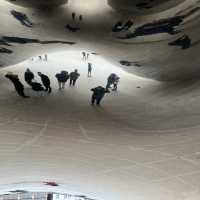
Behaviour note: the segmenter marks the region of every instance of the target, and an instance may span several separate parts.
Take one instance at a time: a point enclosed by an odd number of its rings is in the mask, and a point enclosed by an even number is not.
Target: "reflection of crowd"
[[[103,86],[99,86],[91,89],[93,93],[91,99],[91,105],[100,105],[101,102],[106,93],[110,93],[110,89],[112,89],[112,91],[117,91],[117,88],[120,77],[113,73],[112,72],[107,79],[107,83],[105,89]],[[24,78],[26,83],[30,86],[33,91],[40,92],[46,92],[51,93],[52,91],[50,78],[46,75],[40,72],[37,73],[41,80],[41,84],[35,80],[35,76],[33,72],[28,68],[27,69],[24,74]],[[57,78],[59,90],[65,89],[64,88],[69,79],[69,86],[73,87],[77,84],[76,83],[80,76],[77,69],[76,69],[70,73],[66,72],[68,71],[63,70],[55,75],[56,80]],[[24,86],[21,82],[17,74],[13,74],[12,72],[8,72],[5,76],[7,78],[12,82],[19,96],[24,97],[22,98],[27,98],[30,96],[27,96],[24,92]],[[88,77],[91,77],[92,67],[92,63],[88,63]]]

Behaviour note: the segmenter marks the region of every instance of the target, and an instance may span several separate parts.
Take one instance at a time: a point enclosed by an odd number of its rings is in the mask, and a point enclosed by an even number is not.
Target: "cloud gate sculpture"
[[[0,171],[0,199],[7,199],[88,200],[187,200],[200,200],[200,136],[199,132],[200,110],[199,80],[200,68],[200,58],[199,54],[200,46],[200,0],[0,0],[0,94],[0,158],[1,162]],[[79,88],[67,88],[67,94],[53,90],[53,94],[48,96],[34,96],[27,101],[22,101],[15,97],[2,74],[8,71],[18,72],[18,67],[27,64],[22,62],[41,55],[62,52],[83,52],[89,52],[98,60],[96,72],[101,72],[94,78],[83,80],[80,84],[84,91]],[[115,66],[124,76],[120,81],[122,89],[108,97],[104,108],[92,108],[86,103],[91,92],[85,91],[90,89],[90,84],[102,84],[107,72],[106,65]],[[46,70],[55,73],[54,60],[50,63],[40,64],[33,64],[38,71]],[[62,54],[63,60],[58,56],[60,60],[59,65],[64,65],[61,61],[73,59],[66,53],[66,57]],[[70,63],[76,65],[79,58],[75,57],[75,61]]]

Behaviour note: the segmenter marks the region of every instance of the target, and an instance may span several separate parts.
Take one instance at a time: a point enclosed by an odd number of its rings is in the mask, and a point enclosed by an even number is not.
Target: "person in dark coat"
[[[24,75],[24,77],[25,81],[30,85],[33,79],[34,79],[34,76],[33,71],[32,73],[28,67]]]
[[[101,86],[97,86],[99,87],[93,88],[90,90],[93,92],[91,100],[91,104],[94,105],[96,101],[96,105],[97,105],[99,106],[101,102],[101,101],[106,93],[110,93],[111,92],[107,89]]]
[[[109,89],[110,88],[112,84],[114,84],[116,76],[117,76],[117,75],[113,73],[111,74],[110,74],[107,80],[106,90],[107,89]]]
[[[69,78],[70,76],[70,86],[73,86],[71,85],[75,86],[76,82],[80,75],[78,72],[77,68],[75,71],[70,73]]]
[[[61,71],[61,72],[56,74],[55,77],[56,77],[58,81],[59,89],[64,89],[65,87],[65,85],[69,78],[69,75],[67,71]]]
[[[50,86],[50,81],[49,77],[45,75],[40,72],[38,72],[38,74],[41,78],[41,80],[46,89],[45,90],[46,92],[47,90],[50,94],[52,90]]]
[[[18,75],[12,73],[8,73],[4,76],[7,78],[12,82],[19,96],[24,97],[22,98],[27,98],[30,96],[26,96],[24,93],[24,87],[22,83],[20,81],[18,77]]]
[[[88,63],[88,77],[91,77],[92,71],[92,63]]]

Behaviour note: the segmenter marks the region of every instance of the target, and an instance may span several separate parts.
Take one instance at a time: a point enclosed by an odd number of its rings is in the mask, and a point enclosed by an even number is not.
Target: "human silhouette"
[[[90,59],[89,58],[89,55],[91,54],[87,53],[86,56],[86,60]]]
[[[117,76],[115,73],[112,73],[112,75],[111,73],[107,79],[107,82],[106,89],[108,89],[112,86],[110,85],[113,85]]]
[[[27,98],[30,96],[26,96],[24,93],[24,87],[22,83],[20,81],[18,77],[18,75],[14,74],[11,72],[9,73],[8,73],[4,76],[7,78],[12,82],[19,96],[24,97],[22,98]]]
[[[11,10],[10,13],[23,25],[30,28],[33,27],[33,24],[29,19],[26,14],[13,10]]]
[[[99,106],[103,98],[106,93],[110,93],[111,92],[107,89],[101,86],[97,86],[99,87],[93,88],[90,90],[93,92],[91,100],[91,103],[93,106],[96,102],[96,106],[97,105]]]
[[[86,60],[86,52],[82,52],[82,53],[83,58],[82,56],[83,60]]]
[[[80,75],[78,72],[77,68],[75,71],[70,73],[69,78],[70,76],[70,86],[75,86],[76,82]]]
[[[48,91],[48,93],[51,93],[52,90],[50,85],[50,81],[49,77],[45,75],[40,72],[38,72],[38,74],[40,77],[43,84],[45,88],[45,91]]]
[[[80,22],[83,21],[83,16],[81,15],[80,14],[79,19]]]
[[[74,21],[76,17],[76,13],[74,11],[72,14],[72,18]]]
[[[61,72],[56,74],[55,76],[57,79],[59,87],[59,89],[64,89],[65,87],[65,85],[69,78],[69,75],[67,71],[61,71]]]
[[[25,74],[24,73],[24,78],[28,85],[29,84],[30,86],[30,84],[34,78],[34,73],[29,70],[31,69],[27,68]]]
[[[91,77],[92,73],[92,63],[88,63],[88,77]]]
[[[45,61],[48,61],[48,57],[46,53],[45,56]]]

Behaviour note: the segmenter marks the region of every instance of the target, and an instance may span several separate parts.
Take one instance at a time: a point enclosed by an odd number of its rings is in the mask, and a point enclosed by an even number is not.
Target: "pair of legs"
[[[117,91],[117,84],[114,83],[113,86],[113,91]]]
[[[52,89],[51,89],[50,85],[46,85],[48,86],[45,86],[45,90],[46,92],[51,93]]]
[[[75,86],[76,82],[76,79],[70,79],[70,86]]]
[[[94,95],[92,95],[91,104],[94,105],[96,101],[96,105],[100,105],[101,101],[103,97],[97,97]]]
[[[91,71],[88,71],[88,77],[91,77],[92,73]]]
[[[21,88],[15,90],[17,91],[17,92],[19,96],[20,96],[24,98],[28,98],[30,96],[26,96],[24,93],[24,89],[19,89]]]
[[[58,80],[59,89],[64,89],[65,87],[65,82],[59,82]]]

